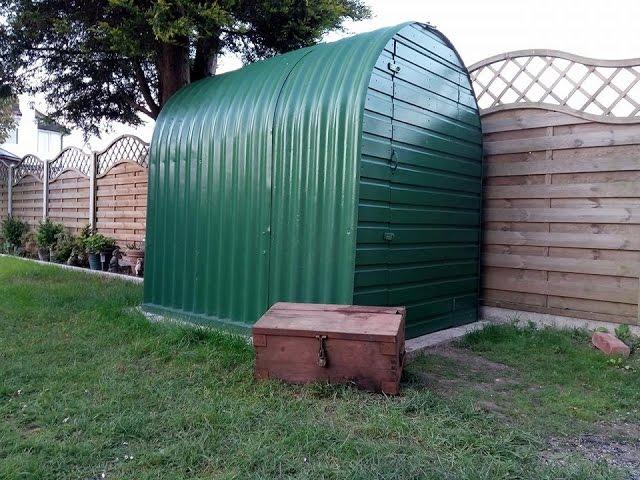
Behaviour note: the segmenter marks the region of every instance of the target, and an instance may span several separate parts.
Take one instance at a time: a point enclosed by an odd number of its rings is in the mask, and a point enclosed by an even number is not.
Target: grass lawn
[[[361,392],[348,387],[312,386],[287,386],[274,382],[255,383],[252,379],[252,350],[243,339],[226,334],[163,324],[151,324],[132,308],[141,301],[141,286],[0,257],[0,479],[210,479],[214,478],[477,479],[567,479],[640,478],[640,362],[637,355],[618,368],[588,346],[588,333],[495,326],[469,336],[457,344],[435,348],[407,365],[401,397],[393,398]]]

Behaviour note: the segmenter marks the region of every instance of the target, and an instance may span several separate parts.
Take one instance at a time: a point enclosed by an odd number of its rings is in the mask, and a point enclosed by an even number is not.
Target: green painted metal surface
[[[450,326],[474,321],[477,315],[482,166],[482,139],[477,106],[466,70],[455,51],[440,33],[412,24],[400,30],[387,45],[372,75],[365,107],[360,187],[354,303],[380,305],[407,305],[407,336],[412,337]]]
[[[477,221],[476,169],[481,161],[474,135],[480,132],[475,103],[468,89],[468,78],[454,50],[425,27],[406,24],[296,51],[191,85],[178,92],[164,108],[158,120],[151,145],[144,304],[147,310],[178,315],[191,321],[224,324],[239,328],[249,327],[273,302],[284,300],[335,303],[415,303],[422,278],[438,278],[438,259],[459,259],[460,268],[469,269],[477,259]],[[384,244],[383,253],[376,248],[381,224],[385,233],[393,223],[399,244],[412,241],[410,251],[395,251],[395,245]],[[397,50],[408,46],[430,56],[430,48],[438,49],[430,72],[425,73],[422,57],[400,56]],[[401,70],[390,76],[389,59],[398,59]],[[427,208],[455,201],[454,210]],[[383,298],[370,298],[375,289],[385,291]],[[441,287],[458,293],[458,283]],[[423,240],[429,229],[435,239]],[[418,302],[415,308],[436,308]],[[413,37],[397,42],[400,34]],[[424,142],[437,145],[426,149]]]

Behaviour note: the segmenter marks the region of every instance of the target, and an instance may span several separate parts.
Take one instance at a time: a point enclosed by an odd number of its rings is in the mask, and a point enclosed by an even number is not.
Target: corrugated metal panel
[[[192,320],[243,325],[252,324],[273,301],[281,299],[304,301],[348,302],[352,294],[357,202],[356,181],[364,100],[371,70],[381,50],[400,26],[290,53],[234,72],[198,82],[180,91],[164,108],[158,120],[151,148],[147,235],[145,306],[150,310],[183,314]]]
[[[252,321],[264,310],[267,302],[269,236],[271,191],[272,134],[275,110],[280,90],[290,70],[309,50],[301,50],[263,62],[253,64],[241,70],[198,82],[178,92],[166,106],[158,120],[151,145],[146,257],[145,305],[182,313],[204,321],[219,320],[244,323]]]
[[[372,69],[386,42],[398,29],[394,28],[354,37],[348,41],[317,46],[295,66],[283,88],[276,112],[276,125],[274,143],[274,179],[272,199],[272,232],[270,288],[270,304],[279,301],[294,301],[336,303],[351,303],[353,288],[353,276],[357,214],[357,182],[363,106]]]
[[[456,53],[438,33],[421,26],[413,25],[404,28],[389,42],[374,71],[366,100],[361,169],[354,303],[382,305],[407,305],[407,336],[411,337],[449,326],[475,320],[477,314],[482,162],[482,141],[478,111],[466,70]],[[389,62],[400,68],[396,73],[389,68]]]

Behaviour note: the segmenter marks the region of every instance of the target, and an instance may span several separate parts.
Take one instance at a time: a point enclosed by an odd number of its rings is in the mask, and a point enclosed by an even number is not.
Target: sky
[[[374,17],[366,21],[345,23],[346,33],[332,33],[327,36],[326,41],[333,41],[345,36],[410,21],[428,22],[435,26],[451,40],[467,65],[496,54],[515,50],[541,48],[561,50],[579,55],[603,59],[640,58],[640,31],[638,27],[640,16],[640,0],[483,0],[364,0],[372,9]],[[66,138],[65,146],[73,145],[91,149],[101,149],[119,134],[133,133],[148,141],[151,137],[153,126],[151,121],[144,127],[132,128],[118,125],[100,138],[90,138],[88,146],[78,131]],[[236,57],[224,57],[221,62],[220,72],[232,70],[243,66]]]

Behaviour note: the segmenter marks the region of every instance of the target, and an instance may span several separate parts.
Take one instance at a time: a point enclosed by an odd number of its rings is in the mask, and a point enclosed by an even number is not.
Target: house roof
[[[20,162],[20,158],[19,157],[4,149],[0,148],[0,160],[9,165],[18,164],[16,163]]]

